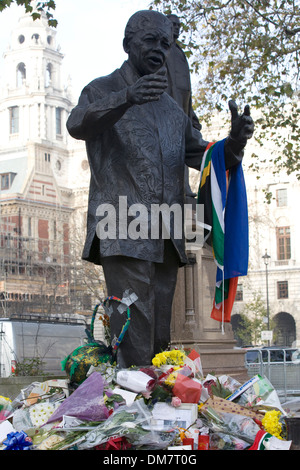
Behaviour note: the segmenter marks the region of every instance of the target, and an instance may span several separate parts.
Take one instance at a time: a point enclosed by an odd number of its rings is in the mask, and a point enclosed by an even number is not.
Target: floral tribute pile
[[[25,389],[12,401],[5,397],[0,397],[0,450],[108,450],[112,451],[141,450],[194,450],[290,450],[292,442],[287,440],[285,419],[288,413],[282,408],[275,390],[267,379],[258,375],[243,384],[228,376],[203,375],[200,355],[194,350],[173,349],[156,355],[149,366],[120,369],[109,361],[90,366],[84,377],[76,384],[68,378],[52,380],[41,383],[35,382]]]

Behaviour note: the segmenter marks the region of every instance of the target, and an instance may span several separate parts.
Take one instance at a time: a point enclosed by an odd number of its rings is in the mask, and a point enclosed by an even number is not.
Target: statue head
[[[172,24],[166,16],[158,12],[150,10],[143,10],[135,13],[129,20],[125,29],[125,36],[123,42],[124,51],[128,54],[128,59],[140,76],[157,72],[164,64],[173,40],[173,29]]]
[[[175,41],[177,40],[180,34],[181,25],[180,24],[180,20],[178,16],[174,14],[170,14],[166,17],[172,22],[173,28],[173,36]]]

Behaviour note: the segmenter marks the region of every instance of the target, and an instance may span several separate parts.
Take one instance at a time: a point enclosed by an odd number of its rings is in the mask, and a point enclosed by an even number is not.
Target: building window
[[[18,134],[19,132],[19,107],[15,106],[10,108],[9,109],[10,127],[10,134]]]
[[[33,40],[35,44],[38,44],[39,42],[39,38],[40,38],[39,34],[35,33],[36,34],[33,34],[31,39]]]
[[[56,108],[56,133],[57,135],[61,135],[62,133],[62,118],[61,120],[62,114],[62,109],[60,108]]]
[[[1,175],[1,190],[5,190],[9,189],[9,174],[5,174]]]
[[[51,156],[50,154],[46,153],[44,154],[45,162],[50,162]]]
[[[243,286],[242,284],[238,284],[237,287],[236,295],[235,300],[236,301],[243,301]]]
[[[56,240],[57,238],[57,227],[56,220],[54,220],[53,225],[53,239]]]
[[[48,63],[46,69],[46,87],[49,87],[51,85],[52,79],[52,64],[50,63]]]
[[[0,175],[1,177],[1,190],[6,190],[10,189],[11,186],[13,182],[14,178],[16,174],[17,173],[6,173]]]
[[[28,236],[31,237],[32,235],[32,218],[30,217],[28,217]]]
[[[276,197],[277,207],[282,207],[287,206],[287,190],[286,188],[284,189],[278,189],[276,192]]]
[[[278,282],[277,283],[277,298],[280,299],[287,299],[288,297],[288,281],[280,281]]]
[[[24,82],[26,78],[26,68],[24,63],[19,63],[17,67],[17,86],[18,88],[22,87]]]
[[[277,254],[278,260],[286,260],[291,258],[291,244],[290,231],[290,227],[279,227],[276,229],[277,239]]]

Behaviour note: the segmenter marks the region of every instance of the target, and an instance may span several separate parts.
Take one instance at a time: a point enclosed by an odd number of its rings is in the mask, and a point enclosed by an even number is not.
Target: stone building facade
[[[61,75],[63,55],[56,41],[56,30],[48,26],[46,16],[34,22],[29,14],[24,14],[12,32],[10,44],[4,55],[5,74],[1,81],[0,102],[0,124],[1,132],[0,155],[0,250],[1,254],[0,275],[1,316],[29,312],[44,313],[89,312],[97,297],[103,293],[99,272],[91,273],[91,268],[84,265],[80,260],[84,231],[89,179],[89,170],[84,143],[75,141],[68,136],[65,123],[74,104],[69,84],[63,85]]]

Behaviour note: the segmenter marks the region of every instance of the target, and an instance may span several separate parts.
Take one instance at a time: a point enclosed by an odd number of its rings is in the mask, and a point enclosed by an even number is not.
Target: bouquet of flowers
[[[261,377],[260,375],[256,375],[251,379],[244,384],[231,395],[227,399],[243,406],[262,411],[273,409],[277,409],[284,415],[286,414],[281,406],[279,398],[273,386],[269,380],[265,377]]]
[[[154,373],[150,369],[142,368],[136,369],[133,368],[129,369],[121,369],[116,372],[116,378],[115,380],[118,385],[126,389],[136,393],[146,393],[151,391],[155,384],[157,379]]]
[[[221,433],[212,433],[210,436],[210,450],[244,450],[248,448],[249,448],[250,444],[247,442],[243,440],[229,434]]]
[[[193,350],[192,352],[187,355],[183,350],[178,349],[174,349],[169,351],[164,351],[157,354],[152,360],[152,364],[163,371],[158,382],[172,392],[172,394],[180,399],[182,403],[198,403],[200,399],[202,388],[200,381],[195,378],[202,370],[200,355]]]
[[[145,404],[143,400],[137,400],[129,407],[125,405],[121,406],[107,419],[83,435],[75,434],[80,432],[80,427],[73,429],[74,433],[74,438],[73,442],[70,442],[70,436],[68,436],[69,445],[76,445],[79,450],[82,450],[94,448],[109,441],[113,436],[124,437],[130,442],[138,443],[140,439],[150,432],[142,427],[143,425],[150,422],[151,417],[151,413]],[[60,448],[64,446],[63,440],[59,445]]]
[[[162,368],[162,366],[183,366],[185,362],[186,358],[186,355],[184,351],[178,349],[174,349],[169,351],[164,351],[155,355],[156,356],[152,359],[152,363],[155,367],[159,368]]]
[[[108,385],[99,372],[93,372],[68,398],[64,400],[48,420],[48,424],[52,422],[62,420],[63,416],[71,416],[86,421],[101,421],[107,419],[109,415],[109,410],[107,404],[107,399],[111,398],[113,394],[112,390],[108,386]],[[116,407],[118,406],[116,402]]]
[[[35,427],[38,428],[46,424],[48,420],[53,414],[58,407],[60,403],[58,402],[51,403],[49,400],[44,400],[27,407],[23,407],[14,411],[12,423],[14,428],[18,431],[28,430]]]
[[[266,432],[278,438],[278,439],[282,439],[282,424],[280,421],[281,414],[280,411],[274,409],[266,412],[264,417],[262,420],[262,425]]]

